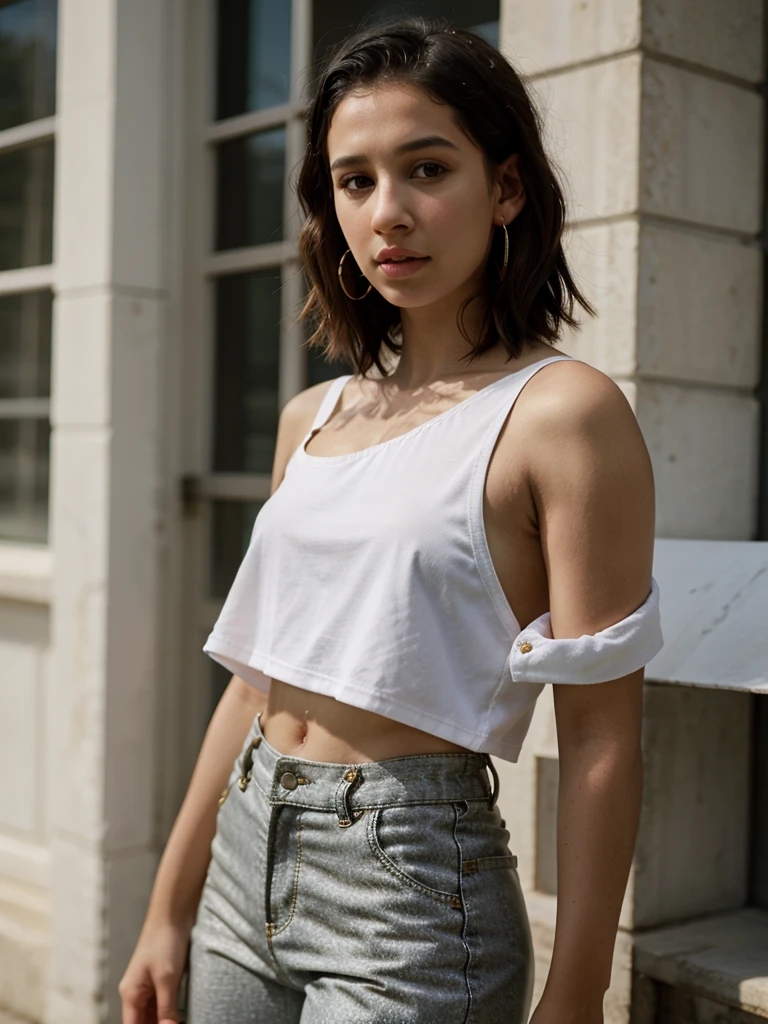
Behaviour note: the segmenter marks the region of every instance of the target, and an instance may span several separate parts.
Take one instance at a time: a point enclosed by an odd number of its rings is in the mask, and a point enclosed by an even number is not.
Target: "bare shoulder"
[[[308,432],[333,381],[327,380],[306,388],[290,398],[280,412],[273,466],[271,491],[275,490],[283,478],[287,464],[302,440]]]
[[[638,422],[629,401],[619,385],[605,373],[585,362],[574,359],[557,361],[544,367],[529,380],[518,397],[517,440],[525,444],[531,476],[544,486],[550,478],[554,480],[590,469],[611,472],[618,460],[628,470],[634,461],[637,468],[648,463],[649,458]]]

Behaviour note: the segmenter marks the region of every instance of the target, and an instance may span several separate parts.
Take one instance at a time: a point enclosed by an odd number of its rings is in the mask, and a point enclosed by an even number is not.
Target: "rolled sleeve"
[[[578,638],[553,638],[550,613],[546,612],[523,629],[515,639],[509,658],[512,679],[517,682],[545,683],[599,683],[623,677],[645,666],[663,647],[659,607],[659,590],[656,580],[652,577],[650,594],[642,605],[625,618],[592,635],[584,634]]]

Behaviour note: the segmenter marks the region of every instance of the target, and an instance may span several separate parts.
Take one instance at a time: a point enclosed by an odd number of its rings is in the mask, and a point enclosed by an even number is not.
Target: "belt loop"
[[[351,790],[356,789],[362,781],[360,768],[352,766],[343,772],[342,779],[336,791],[336,810],[338,817],[338,823],[340,827],[349,827],[361,816],[362,811],[358,810],[351,812],[349,807],[348,796]]]
[[[500,788],[499,777],[496,768],[489,753],[484,753],[486,764],[491,773],[493,780],[493,789],[489,805],[488,806],[489,810],[492,810],[496,804]]]

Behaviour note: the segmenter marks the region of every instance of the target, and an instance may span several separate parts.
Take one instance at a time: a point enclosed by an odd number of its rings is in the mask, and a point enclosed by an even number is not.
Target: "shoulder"
[[[518,397],[518,441],[524,443],[529,474],[534,491],[544,496],[580,479],[585,488],[600,478],[607,484],[638,473],[646,477],[650,468],[649,457],[636,416],[624,391],[611,377],[585,362],[574,359],[557,361],[544,367],[530,379]]]
[[[282,480],[288,463],[296,449],[308,432],[334,380],[332,379],[314,385],[299,392],[288,400],[283,407],[279,416],[272,475],[271,491],[274,491]]]

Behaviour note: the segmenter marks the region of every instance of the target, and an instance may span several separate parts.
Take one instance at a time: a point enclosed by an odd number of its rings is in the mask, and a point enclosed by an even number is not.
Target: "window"
[[[0,541],[43,543],[47,540],[48,496],[50,365],[52,298],[55,73],[57,17],[56,0],[17,0],[0,4]]]

